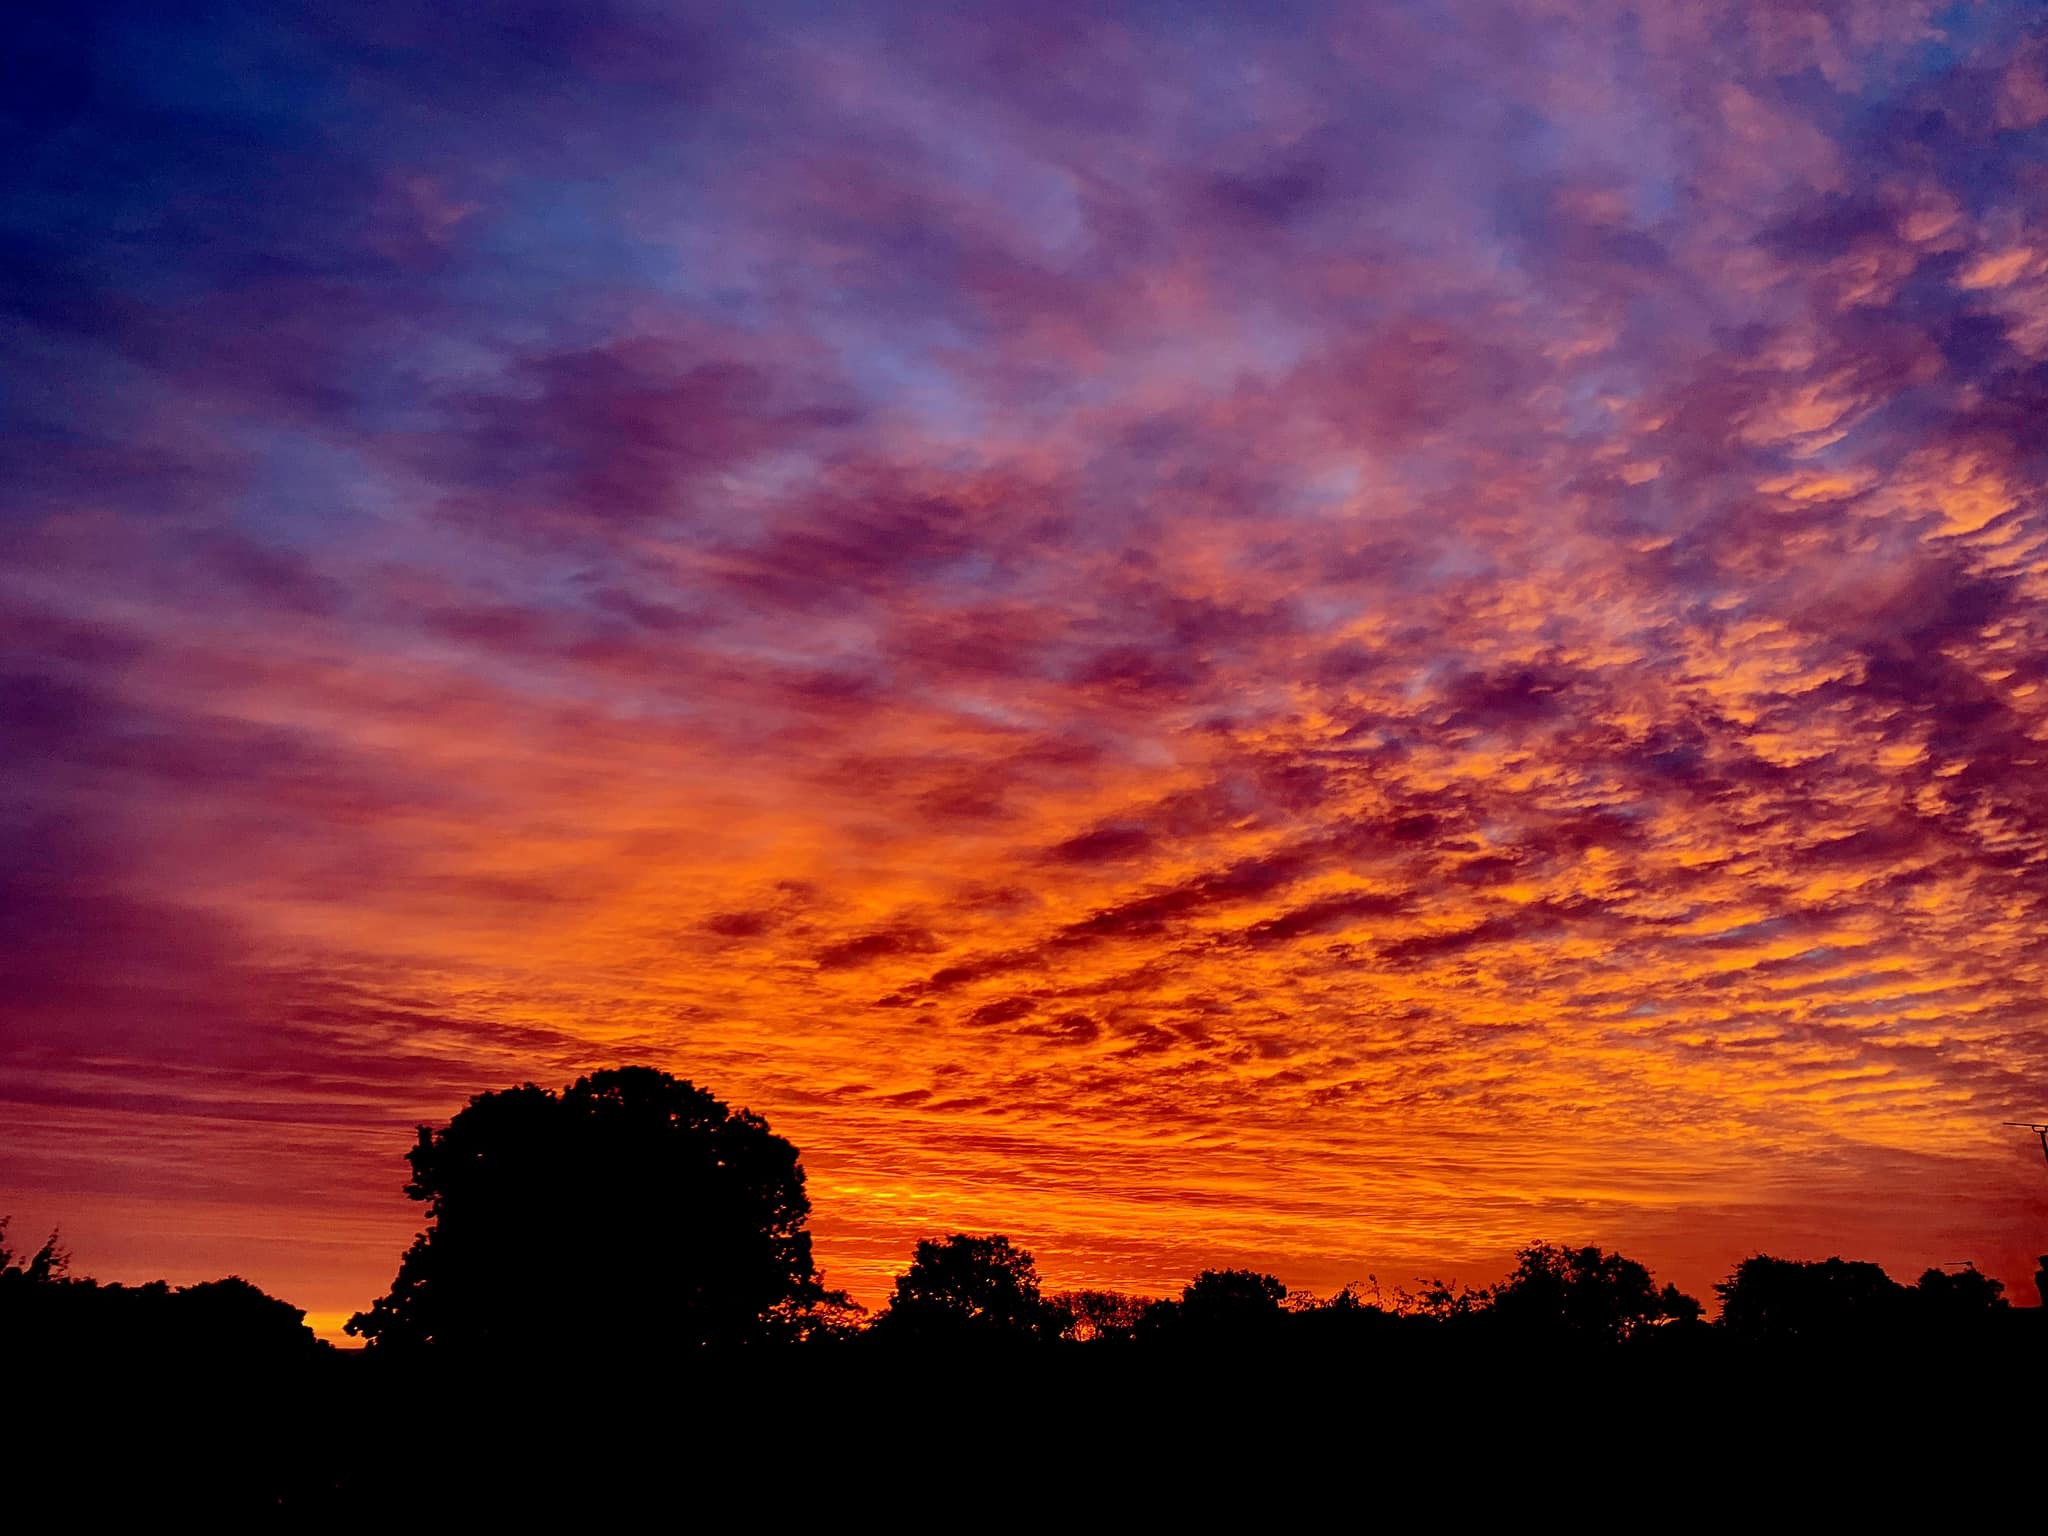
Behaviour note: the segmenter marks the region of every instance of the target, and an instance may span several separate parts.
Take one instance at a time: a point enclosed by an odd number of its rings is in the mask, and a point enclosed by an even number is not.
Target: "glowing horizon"
[[[1702,1297],[1749,1251],[1875,1259],[1898,1276],[1972,1259],[2026,1303],[2048,1216],[2040,1148],[2000,1122],[2048,1117],[2048,504],[2048,30],[2020,4],[1418,3],[1377,8],[1041,7],[969,18],[887,7],[519,7],[488,28],[402,3],[296,25],[269,15],[32,24],[20,192],[1,215],[21,262],[0,493],[5,821],[0,1206],[21,1235],[61,1223],[83,1269],[113,1280],[243,1274],[335,1328],[382,1290],[423,1213],[401,1196],[410,1132],[485,1090],[643,1060],[762,1113],[803,1150],[827,1278],[875,1302],[920,1236],[1000,1230],[1037,1254],[1047,1285],[1165,1292],[1202,1267],[1251,1264],[1298,1286],[1498,1275],[1525,1241],[1600,1241]]]

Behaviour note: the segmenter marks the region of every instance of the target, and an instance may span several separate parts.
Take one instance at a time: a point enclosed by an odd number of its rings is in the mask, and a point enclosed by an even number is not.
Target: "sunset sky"
[[[336,1328],[383,1289],[422,1213],[401,1194],[412,1129],[489,1088],[650,1061],[759,1111],[803,1149],[826,1277],[874,1303],[921,1235],[1000,1230],[1036,1252],[1047,1283],[1167,1292],[1205,1265],[1252,1264],[1299,1286],[1497,1276],[1527,1240],[1600,1241],[1702,1294],[1748,1251],[1984,1266],[2025,1302],[2048,1235],[2048,1166],[2017,1120],[2048,1119],[2048,31],[2037,5],[1864,0],[1427,0],[1379,5],[368,4],[33,9],[15,18],[0,183],[0,1209],[31,1242],[59,1223],[82,1271],[120,1280],[244,1274]]]

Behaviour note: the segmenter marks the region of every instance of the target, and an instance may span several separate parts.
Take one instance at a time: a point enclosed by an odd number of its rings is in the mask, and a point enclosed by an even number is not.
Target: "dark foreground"
[[[1970,1347],[1742,1351],[1704,1330],[1648,1348],[1389,1351],[1216,1349],[1198,1355],[1125,1346],[885,1355],[856,1345],[705,1360],[524,1361],[458,1369],[336,1353],[296,1365],[180,1370],[171,1362],[99,1362],[69,1373],[50,1359],[9,1370],[5,1507],[24,1531],[184,1519],[294,1529],[669,1528],[708,1521],[789,1524],[878,1512],[900,1527],[1218,1524],[1465,1522],[1484,1513],[1547,1525],[1613,1519],[1666,1525],[1698,1507],[1737,1505],[1744,1524],[1921,1518],[1973,1526],[2008,1489],[2032,1487],[1996,1528],[2037,1528],[2048,1381],[2048,1317],[2029,1310]]]

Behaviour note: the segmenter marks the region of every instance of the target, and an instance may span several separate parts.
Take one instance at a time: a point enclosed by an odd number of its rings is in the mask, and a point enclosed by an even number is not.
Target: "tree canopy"
[[[1819,1261],[1795,1261],[1759,1254],[1742,1259],[1728,1281],[1715,1285],[1722,1304],[1719,1326],[1730,1336],[1755,1341],[1834,1341],[1893,1323],[1903,1315],[1906,1293],[1879,1265],[1833,1257]]]
[[[827,1299],[813,1265],[804,1178],[796,1148],[751,1112],[734,1110],[700,1087],[650,1067],[627,1067],[591,1073],[558,1093],[529,1084],[477,1096],[441,1130],[420,1126],[406,1192],[428,1206],[429,1224],[404,1255],[390,1292],[346,1326],[378,1348],[434,1344],[464,1349],[540,1346],[683,1348],[738,1344],[790,1332],[808,1309]]]
[[[878,1336],[900,1340],[1014,1342],[1056,1338],[1068,1320],[1041,1296],[1034,1257],[1004,1236],[953,1234],[942,1239],[919,1241],[908,1269],[896,1277],[891,1299],[874,1324]]]
[[[1155,1303],[1151,1299],[1116,1291],[1096,1290],[1066,1291],[1048,1299],[1050,1303],[1061,1315],[1063,1337],[1073,1342],[1128,1341],[1136,1335],[1146,1310]]]
[[[1645,1265],[1592,1245],[1575,1247],[1540,1242],[1518,1251],[1516,1268],[1491,1294],[1490,1313],[1498,1324],[1529,1335],[1567,1336],[1593,1342],[1622,1342],[1643,1328],[1667,1320],[1692,1322],[1700,1316],[1700,1303],[1667,1285],[1660,1293]]]
[[[1910,1288],[1892,1280],[1878,1265],[1835,1258],[1801,1262],[1760,1254],[1741,1260],[1729,1280],[1715,1287],[1723,1300],[1719,1327],[1732,1338],[1771,1345],[1869,1343],[1883,1336],[1962,1337],[1988,1326],[2009,1309],[2002,1283],[1967,1265],[1954,1269],[1928,1268]]]
[[[1933,1328],[1974,1326],[2010,1309],[2003,1283],[1978,1271],[1972,1264],[1956,1269],[1930,1268],[1923,1272],[1913,1289],[1912,1301],[1916,1322]]]
[[[1251,1341],[1268,1336],[1283,1322],[1286,1288],[1276,1277],[1247,1269],[1203,1270],[1184,1289],[1177,1300],[1156,1305],[1146,1316],[1147,1331],[1156,1336],[1202,1338],[1218,1342]]]

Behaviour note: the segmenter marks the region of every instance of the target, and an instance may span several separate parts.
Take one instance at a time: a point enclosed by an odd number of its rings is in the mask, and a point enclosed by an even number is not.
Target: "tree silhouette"
[[[10,1248],[7,1233],[11,1218],[0,1216],[0,1293],[9,1293],[53,1284],[62,1280],[69,1268],[70,1256],[58,1247],[58,1234],[53,1230],[38,1250],[24,1260]]]
[[[1019,1342],[1057,1337],[1066,1319],[1041,1296],[1034,1258],[1001,1235],[976,1236],[954,1234],[940,1240],[920,1240],[908,1269],[897,1276],[889,1303],[873,1324],[878,1337],[902,1341]]]
[[[305,1323],[305,1311],[269,1294],[241,1276],[232,1276],[177,1288],[171,1295],[167,1311],[184,1346],[192,1353],[207,1353],[215,1360],[288,1361],[309,1351],[325,1352],[328,1348]]]
[[[1271,1341],[1285,1321],[1286,1287],[1274,1276],[1243,1269],[1201,1271],[1183,1290],[1179,1298],[1154,1303],[1144,1314],[1140,1333],[1152,1339],[1175,1343],[1235,1344]]]
[[[1049,1298],[1049,1303],[1062,1318],[1063,1337],[1075,1342],[1108,1342],[1127,1341],[1135,1335],[1145,1311],[1153,1304],[1152,1299],[1111,1291],[1085,1290],[1061,1293]]]
[[[1911,1312],[1922,1328],[1939,1333],[1981,1328],[2011,1308],[2004,1296],[2005,1285],[1970,1266],[1955,1270],[1930,1268],[1921,1275],[1910,1295]]]
[[[809,1210],[797,1149],[753,1113],[733,1110],[702,1088],[650,1067],[624,1067],[582,1077],[559,1094],[529,1084],[477,1096],[439,1133],[424,1125],[410,1154],[409,1197],[428,1203],[430,1222],[404,1255],[390,1292],[346,1325],[377,1348],[435,1345],[467,1351],[553,1346],[587,1354],[624,1347],[639,1351],[732,1345],[790,1334],[810,1309],[831,1300],[818,1285],[806,1226]]]
[[[1403,1316],[1390,1309],[1376,1279],[1370,1279],[1366,1287],[1350,1282],[1322,1299],[1307,1291],[1290,1293],[1286,1300],[1286,1330],[1291,1348],[1309,1355],[1387,1348],[1397,1336],[1408,1332],[1423,1319]]]
[[[1247,1269],[1203,1270],[1184,1289],[1179,1303],[1181,1324],[1188,1329],[1212,1335],[1243,1335],[1269,1330],[1281,1321],[1286,1288],[1276,1277]]]
[[[1715,1285],[1723,1306],[1717,1326],[1730,1336],[1746,1340],[1782,1344],[1792,1341],[1839,1342],[1896,1324],[1902,1313],[1907,1293],[1876,1264],[1831,1258],[1823,1261],[1793,1261],[1760,1254],[1741,1260],[1728,1281]]]
[[[1679,1290],[1675,1284],[1666,1283],[1659,1295],[1659,1306],[1665,1320],[1685,1328],[1689,1328],[1700,1323],[1705,1311],[1704,1305],[1696,1298]]]
[[[1491,1290],[1463,1285],[1454,1278],[1450,1280],[1435,1277],[1425,1281],[1419,1278],[1416,1283],[1423,1288],[1417,1293],[1403,1286],[1397,1287],[1391,1295],[1392,1311],[1397,1315],[1439,1323],[1462,1323],[1484,1314],[1492,1301]]]
[[[1669,1286],[1660,1294],[1645,1265],[1591,1245],[1575,1248],[1541,1242],[1520,1250],[1516,1269],[1493,1291],[1490,1312],[1494,1322],[1529,1337],[1565,1337],[1588,1342],[1617,1343],[1666,1318],[1697,1318],[1700,1304]]]

